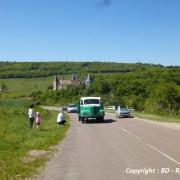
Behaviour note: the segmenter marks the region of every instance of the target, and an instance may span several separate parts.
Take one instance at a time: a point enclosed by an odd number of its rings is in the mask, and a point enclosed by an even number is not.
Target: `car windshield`
[[[88,99],[84,100],[84,102],[85,106],[87,104],[99,104],[100,100],[99,102],[99,99]]]
[[[117,110],[126,111],[128,110],[127,107],[122,106],[118,106],[117,109]]]
[[[121,111],[128,111],[128,109],[124,108],[125,109],[121,109]]]
[[[76,107],[76,105],[69,105],[70,108],[72,108]]]

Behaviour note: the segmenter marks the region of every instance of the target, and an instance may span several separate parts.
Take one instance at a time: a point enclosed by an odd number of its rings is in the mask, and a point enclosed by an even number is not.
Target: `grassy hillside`
[[[7,92],[3,93],[3,97],[17,97],[26,96],[30,96],[30,94],[34,91],[45,91],[47,89],[48,85],[53,85],[53,78],[55,77],[42,77],[40,78],[18,78],[4,79],[0,79],[0,84],[6,84],[7,88]]]
[[[40,129],[36,129],[36,126],[32,129],[28,129],[27,107],[29,102],[23,100],[1,99],[0,102],[0,164],[0,180],[15,179],[24,179],[30,176],[39,170],[40,166],[43,165],[48,158],[52,151],[50,148],[51,146],[56,144],[64,137],[69,125],[67,125],[64,127],[60,127],[61,131],[57,126],[56,121],[57,112],[51,112],[45,111],[36,107],[35,109],[41,112],[42,118],[42,124]]]
[[[168,114],[177,116],[180,112],[180,67],[164,67],[160,65],[142,64],[133,64],[111,63],[104,63],[96,62],[92,63],[88,62],[58,62],[36,63],[15,63],[3,62],[0,67],[0,76],[9,75],[17,76],[21,75],[26,77],[26,78],[2,79],[0,81],[1,88],[5,87],[6,91],[2,92],[0,97],[13,97],[32,96],[36,102],[43,104],[62,104],[76,101],[82,96],[101,96],[105,101],[106,105],[114,105],[131,106],[135,108],[136,110],[163,115]],[[79,78],[83,79],[85,75],[90,72],[93,78],[93,82],[88,89],[82,87],[68,88],[65,92],[64,90],[53,92],[52,87],[54,76],[40,77],[38,76],[47,76],[50,72],[55,73],[58,75],[64,74],[70,78],[70,73],[77,73]],[[35,76],[40,78],[27,78],[27,77]]]

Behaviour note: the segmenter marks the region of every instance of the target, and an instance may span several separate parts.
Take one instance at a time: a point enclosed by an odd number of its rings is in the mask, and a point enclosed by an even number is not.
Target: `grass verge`
[[[145,119],[150,120],[162,122],[171,122],[180,123],[180,117],[175,117],[168,115],[170,116],[166,115],[166,116],[150,114],[146,113],[135,112],[132,114],[136,117]]]
[[[139,118],[143,118],[144,119],[156,121],[161,122],[171,122],[180,123],[180,118],[178,115],[177,117],[169,115],[170,116],[166,115],[166,116],[150,114],[146,113],[138,112],[132,112],[131,114],[135,117]],[[113,113],[114,115],[115,111],[113,110],[106,110],[107,113]]]
[[[44,165],[52,151],[51,147],[57,144],[64,138],[69,127],[68,117],[66,115],[67,124],[63,127],[57,127],[56,121],[56,117],[58,112],[43,110],[38,107],[35,108],[36,111],[40,111],[42,116],[42,124],[40,129],[37,129],[35,126],[31,129],[28,128],[27,107],[28,103],[24,101],[20,100],[16,100],[8,99],[4,100],[0,99],[0,180],[14,179],[12,180],[20,179],[24,179],[31,176],[39,171],[40,167]],[[38,156],[37,153],[44,151],[45,153]],[[30,152],[36,152],[35,155],[30,154]]]

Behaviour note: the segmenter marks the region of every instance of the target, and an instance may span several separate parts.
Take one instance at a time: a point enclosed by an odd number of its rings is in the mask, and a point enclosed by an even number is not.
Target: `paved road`
[[[52,106],[40,106],[44,109],[49,110],[53,111],[51,110],[56,111],[62,111],[62,107]]]
[[[58,147],[58,151],[48,164],[43,172],[41,177],[38,178],[41,180],[121,180],[138,179],[158,180],[180,180],[180,130],[178,130],[161,126],[155,123],[150,123],[133,118],[129,119],[117,119],[111,114],[107,114],[104,123],[89,122],[86,124],[82,124],[77,120],[77,116],[74,114],[70,114],[71,122],[71,127],[65,140]],[[164,168],[168,168],[164,174]],[[136,171],[136,175],[131,173]]]

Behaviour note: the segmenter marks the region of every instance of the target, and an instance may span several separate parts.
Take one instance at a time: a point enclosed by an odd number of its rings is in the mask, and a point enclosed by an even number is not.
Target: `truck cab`
[[[98,120],[99,121],[103,121],[104,119],[105,114],[104,109],[103,103],[100,97],[82,97],[81,96],[80,101],[78,104],[78,113],[79,119],[83,124],[85,121],[85,119],[89,119],[94,118]]]

